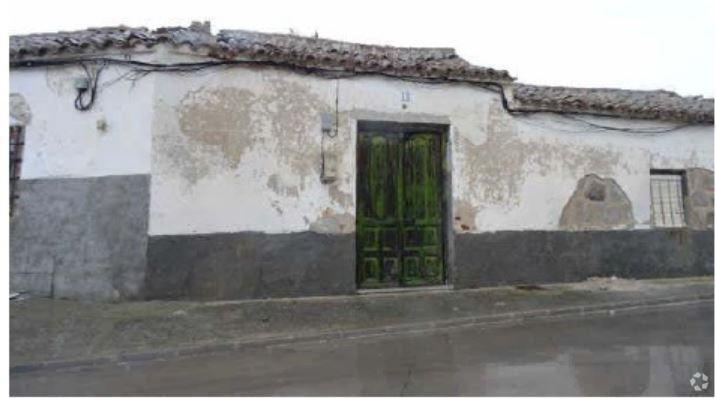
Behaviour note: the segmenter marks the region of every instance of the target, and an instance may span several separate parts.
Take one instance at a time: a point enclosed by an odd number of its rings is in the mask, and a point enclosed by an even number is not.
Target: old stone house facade
[[[347,43],[323,39],[242,31],[211,33],[205,24],[184,28],[145,29],[120,27],[10,37],[11,203],[11,289],[43,296],[114,299],[232,299],[356,293],[359,289],[422,286],[465,288],[503,284],[575,281],[592,276],[659,277],[713,274],[713,100],[665,92],[532,86],[518,83],[506,72],[471,65],[447,48],[400,48]]]

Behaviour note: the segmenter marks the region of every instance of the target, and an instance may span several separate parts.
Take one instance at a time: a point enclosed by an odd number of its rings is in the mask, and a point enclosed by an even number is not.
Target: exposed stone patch
[[[309,230],[314,232],[334,234],[352,233],[355,229],[355,217],[347,213],[336,214],[332,209],[325,209],[319,219],[310,224]]]
[[[29,125],[32,119],[32,114],[29,105],[21,94],[16,93],[12,93],[10,96],[9,107],[9,111],[11,118],[16,120],[24,125]]]
[[[559,224],[561,228],[572,230],[622,229],[634,227],[635,223],[631,202],[624,192],[614,180],[609,178],[603,179],[596,175],[590,174],[579,180],[575,191],[563,209]]]
[[[600,181],[596,180],[590,182],[586,189],[585,194],[585,198],[591,201],[596,202],[603,202],[606,197],[606,185]]]
[[[713,228],[714,224],[714,174],[711,170],[699,168],[693,168],[686,171],[687,191],[686,189],[685,205],[687,224],[690,228],[699,229],[704,229]]]

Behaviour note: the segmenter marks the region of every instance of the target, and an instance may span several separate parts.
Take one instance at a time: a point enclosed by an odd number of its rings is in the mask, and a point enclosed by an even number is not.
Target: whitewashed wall
[[[112,66],[103,73],[97,103],[89,113],[74,110],[74,78],[84,76],[77,65],[58,68],[12,69],[9,91],[22,97],[30,111],[22,173],[24,179],[95,176],[152,173],[149,234],[160,235],[253,231],[275,233],[311,230],[334,233],[353,232],[355,220],[355,149],[357,120],[378,120],[450,124],[450,154],[455,231],[464,233],[505,230],[558,230],[560,215],[579,179],[590,173],[615,179],[632,203],[637,229],[650,227],[649,168],[713,168],[713,126],[694,126],[663,134],[631,133],[596,130],[576,120],[556,115],[509,116],[501,107],[498,94],[465,84],[424,84],[373,76],[332,80],[271,68],[232,67],[187,74],[152,74],[134,82],[118,79],[127,69]],[[329,185],[320,183],[320,113],[334,113],[338,95],[339,136],[324,143],[329,158],[337,158],[338,181]],[[582,117],[594,122],[637,128],[670,128],[674,123]],[[152,55],[163,62],[196,59],[174,54]],[[97,128],[98,121],[107,122],[106,132]]]
[[[21,98],[25,103],[29,112],[29,121],[25,128],[26,143],[22,168],[22,179],[72,177],[90,177],[111,175],[148,174],[150,170],[152,92],[154,88],[153,77],[149,76],[135,83],[125,80],[115,80],[128,70],[118,67],[107,67],[100,76],[100,88],[95,105],[90,111],[80,112],[73,107],[76,94],[74,80],[85,75],[79,64],[62,67],[11,69],[9,91],[17,100]],[[106,122],[105,132],[98,128],[98,123]]]

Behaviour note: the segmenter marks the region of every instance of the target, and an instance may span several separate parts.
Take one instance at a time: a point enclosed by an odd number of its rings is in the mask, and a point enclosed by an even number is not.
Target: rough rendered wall
[[[631,133],[596,129],[571,117],[544,114],[512,116],[502,109],[498,95],[466,84],[430,85],[377,77],[364,77],[336,80],[308,76],[281,69],[239,67],[196,76],[162,75],[157,77],[152,164],[153,173],[162,177],[152,184],[152,212],[150,227],[151,235],[253,231],[272,233],[306,231],[329,216],[335,222],[334,232],[351,232],[355,207],[355,121],[370,120],[442,123],[451,125],[449,146],[456,233],[474,233],[504,230],[558,230],[563,209],[574,194],[580,180],[591,174],[607,180],[631,202],[635,229],[650,228],[650,169],[713,169],[713,126],[697,125],[665,133]],[[320,183],[321,113],[333,113],[338,91],[339,130],[336,139],[325,138],[326,154],[337,158],[338,182],[326,185]],[[583,117],[587,121],[640,130],[671,128],[674,123]],[[410,102],[401,100],[406,92]]]
[[[10,75],[10,105],[11,122],[25,126],[25,143],[16,210],[10,224],[10,269],[11,289],[42,296],[109,299],[141,297],[143,293],[148,222],[151,125],[153,78],[149,77],[134,84],[125,80],[115,81],[127,70],[111,67],[102,72],[96,105],[87,113],[75,110],[73,104],[75,97],[74,79],[84,75],[79,65],[49,68],[13,69]]]
[[[698,167],[713,170],[713,126],[693,126],[666,133],[630,133],[595,129],[574,119],[563,116],[542,114],[514,117],[505,113],[497,102],[492,102],[484,131],[475,129],[466,134],[461,131],[456,140],[454,183],[457,188],[457,209],[464,208],[466,213],[457,212],[461,223],[469,227],[466,232],[479,232],[509,230],[558,230],[563,209],[573,195],[579,180],[590,174],[613,180],[630,201],[637,229],[650,228],[650,169],[684,169]],[[581,119],[622,128],[644,129],[669,128],[675,124],[630,120],[616,120],[609,118],[589,118],[585,116]]]
[[[713,229],[714,223],[714,174],[712,170],[696,168],[686,170],[686,178],[687,184],[685,205],[688,227],[696,229]]]
[[[449,126],[446,166],[448,173],[448,283],[465,287],[533,280],[558,281],[605,274],[625,276],[674,275],[711,273],[713,257],[713,126],[691,126],[660,134],[646,131],[675,127],[674,123],[546,114],[511,116],[502,107],[499,94],[467,84],[425,84],[376,76],[330,79],[267,66],[236,66],[189,73],[156,73],[132,82],[118,79],[126,70],[111,68],[103,74],[97,105],[86,114],[73,109],[74,78],[81,76],[79,67],[11,71],[10,105],[12,122],[26,125],[26,144],[17,214],[11,222],[11,277],[13,289],[65,297],[240,298],[350,293],[355,291],[356,132],[358,120],[437,123]],[[687,217],[690,229],[676,232],[652,230],[650,216],[650,169],[687,169]],[[149,60],[162,62],[203,61],[203,57],[181,55],[159,45]],[[333,139],[321,133],[321,114],[337,117],[337,134]],[[338,179],[329,185],[321,182],[322,158]],[[634,132],[595,129],[586,122],[643,130]]]
[[[154,297],[244,297],[352,292],[355,287],[354,249],[355,207],[355,149],[357,120],[440,123],[450,125],[447,161],[451,176],[448,217],[452,222],[449,281],[459,287],[511,282],[527,275],[549,276],[540,280],[565,280],[567,274],[582,277],[609,272],[625,276],[670,275],[708,272],[709,252],[703,234],[678,237],[650,230],[650,168],[713,169],[713,126],[693,126],[666,133],[631,133],[593,128],[578,119],[625,128],[646,130],[674,128],[674,123],[551,115],[512,116],[503,110],[498,94],[465,84],[424,84],[372,76],[331,80],[274,68],[237,67],[188,76],[157,75],[154,108],[148,285]],[[338,132],[336,138],[323,137],[327,159],[338,172],[335,184],[321,184],[321,113],[334,114],[337,98]],[[637,263],[628,258],[652,245],[675,248],[673,257],[650,253]],[[585,260],[573,251],[583,245],[597,262],[577,272],[574,267]],[[202,253],[193,260],[180,260],[173,254],[189,250]],[[270,251],[249,245],[271,241],[279,242]],[[526,248],[519,259],[509,254],[511,248]],[[490,277],[488,268],[505,273],[503,278]],[[166,54],[167,60],[188,60],[175,54]],[[597,181],[603,188],[585,187],[587,181]],[[621,250],[609,251],[616,239],[621,243]],[[493,242],[506,250],[497,251],[485,242]],[[178,268],[180,276],[173,280],[166,279]],[[218,275],[235,275],[220,282]],[[607,231],[625,230],[622,236]]]
[[[356,121],[361,120],[419,122],[450,124],[455,135],[485,137],[488,111],[500,100],[496,94],[466,85],[441,85],[413,83],[379,77],[365,77],[334,80],[299,74],[285,69],[237,67],[212,71],[197,75],[158,75],[153,128],[152,187],[150,235],[200,234],[247,231],[282,233],[316,230],[338,233],[353,233],[355,211],[355,157]],[[336,138],[325,137],[326,156],[335,158],[338,180],[332,184],[322,184],[320,180],[321,154],[321,113],[334,113],[337,93],[339,130]],[[410,102],[402,102],[404,92],[409,92]],[[456,159],[455,167],[464,159]]]
[[[355,150],[357,120],[379,120],[452,124],[459,129],[481,124],[488,101],[494,94],[464,86],[455,86],[447,97],[442,86],[410,83],[377,77],[333,80],[298,74],[282,69],[240,67],[191,76],[165,75],[157,76],[156,106],[154,111],[148,285],[156,287],[156,295],[207,297],[206,290],[199,289],[201,274],[250,275],[261,289],[228,287],[226,297],[347,293],[355,290]],[[335,114],[336,93],[338,97],[338,135],[334,138],[324,137],[325,157],[337,173],[337,181],[329,185],[321,183],[321,113]],[[170,258],[171,252],[192,246],[206,255],[200,260],[180,263]],[[270,253],[262,248],[255,248],[249,255],[236,255],[236,249],[261,241],[266,236],[279,242]],[[186,276],[169,286],[158,276],[170,274],[178,266]],[[404,90],[410,90],[411,102],[406,104],[401,101]],[[221,244],[235,245],[221,249]]]

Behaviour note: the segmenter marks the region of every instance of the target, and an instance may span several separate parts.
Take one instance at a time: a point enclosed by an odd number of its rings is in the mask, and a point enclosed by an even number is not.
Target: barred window
[[[10,216],[13,215],[15,208],[15,202],[18,196],[17,189],[17,182],[20,177],[20,171],[22,159],[22,155],[24,144],[24,128],[21,126],[10,126],[9,132],[10,134],[9,150],[10,148],[9,161],[10,195]]]
[[[651,171],[651,202],[652,224],[656,227],[681,227],[685,226],[685,216],[683,199],[684,195],[684,177],[683,172],[677,171]]]

